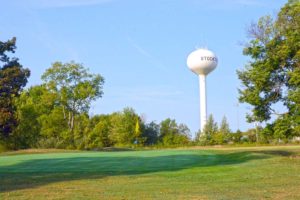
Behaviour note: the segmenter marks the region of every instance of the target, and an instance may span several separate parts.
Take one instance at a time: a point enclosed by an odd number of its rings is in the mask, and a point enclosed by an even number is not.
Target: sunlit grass
[[[34,150],[0,154],[0,199],[300,199],[300,146],[290,146],[288,147],[261,147],[239,148],[195,148],[168,150],[127,151],[113,152],[98,152]]]

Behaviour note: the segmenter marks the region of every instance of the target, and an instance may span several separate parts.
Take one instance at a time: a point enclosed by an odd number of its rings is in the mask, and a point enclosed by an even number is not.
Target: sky
[[[198,77],[189,70],[186,64],[187,55],[198,48],[207,48],[215,52],[219,61],[217,68],[207,77],[207,108],[208,114],[212,114],[219,124],[225,115],[232,130],[246,130],[255,126],[246,122],[245,116],[252,108],[246,104],[238,104],[238,88],[242,88],[235,71],[244,67],[250,59],[242,54],[243,46],[249,39],[246,31],[250,24],[257,21],[261,16],[268,15],[275,16],[287,0],[146,0],[13,0],[6,1],[2,0],[1,4],[0,21],[0,40],[5,41],[13,37],[17,37],[17,50],[14,56],[19,58],[21,64],[31,70],[31,76],[26,87],[41,84],[41,75],[56,61],[68,62],[73,61],[81,63],[93,73],[100,74],[105,78],[104,95],[92,104],[90,114],[106,114],[121,110],[126,107],[131,107],[148,122],[153,121],[159,122],[164,119],[169,118],[188,125],[193,135],[199,128],[199,92]]]

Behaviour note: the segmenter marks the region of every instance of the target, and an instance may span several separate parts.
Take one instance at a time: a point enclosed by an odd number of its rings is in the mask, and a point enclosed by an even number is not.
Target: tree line
[[[1,95],[1,110],[0,117],[1,133],[0,140],[8,149],[33,148],[56,148],[79,149],[99,149],[104,147],[119,146],[125,146],[129,147],[134,146],[157,145],[169,146],[170,145],[186,145],[191,141],[190,132],[187,126],[183,124],[177,124],[176,120],[167,119],[158,124],[152,122],[148,124],[131,108],[126,108],[122,111],[106,115],[101,115],[89,116],[89,111],[91,102],[103,96],[103,92],[104,78],[98,74],[93,74],[81,64],[72,61],[67,63],[56,62],[49,68],[45,71],[41,78],[43,83],[23,90],[29,76],[29,69],[23,68],[20,64],[12,66],[19,60],[15,58],[11,59],[7,56],[7,52],[14,52],[16,39],[14,38],[6,42],[1,42],[1,53],[3,66],[1,69],[1,94],[4,93],[7,95]]]
[[[57,62],[53,63],[51,67],[46,70],[41,77],[42,84],[23,89],[26,84],[30,73],[29,69],[23,68],[21,64],[14,66],[11,62],[17,63],[18,59],[14,58],[10,59],[7,55],[7,52],[14,52],[16,39],[14,38],[6,42],[1,43],[2,54],[4,66],[1,69],[1,80],[6,82],[1,85],[1,92],[7,94],[0,97],[2,109],[8,112],[0,112],[1,124],[1,133],[0,140],[3,146],[9,149],[44,148],[85,149],[89,150],[94,149],[101,149],[107,147],[131,147],[154,146],[168,147],[173,146],[183,146],[196,144],[195,140],[192,140],[189,128],[184,124],[179,124],[173,119],[168,118],[158,123],[154,121],[148,123],[131,108],[125,108],[121,111],[112,113],[111,114],[90,116],[89,111],[92,101],[102,97],[103,93],[104,78],[98,74],[93,74],[81,64],[73,61],[67,63]],[[212,115],[205,130],[207,136],[211,134],[213,142],[208,142],[204,144],[224,144],[230,140],[220,138],[226,138],[230,131],[226,118],[223,119],[220,129],[215,127],[210,131]],[[13,66],[14,72],[8,73],[6,71],[11,69],[5,66]],[[218,131],[218,140],[214,135],[214,131]]]
[[[252,110],[247,116],[248,122],[265,123],[264,127],[258,126],[245,132],[237,131],[232,133],[225,116],[218,127],[211,114],[202,133],[198,132],[196,138],[192,139],[189,128],[184,124],[179,124],[173,119],[166,119],[158,123],[153,121],[148,123],[131,108],[105,115],[89,116],[89,110],[92,102],[103,96],[104,79],[101,75],[92,73],[81,64],[73,61],[65,63],[55,62],[42,74],[42,84],[25,89],[30,74],[30,70],[22,66],[17,58],[11,56],[16,51],[16,37],[4,42],[0,41],[0,146],[10,149],[31,148],[99,149],[104,147],[121,146],[131,147],[154,146],[216,145],[221,144],[246,143],[285,143],[294,141],[300,134],[300,2],[296,0],[289,0],[274,19],[270,16],[263,17],[249,27],[250,40],[245,44],[244,55],[249,56],[250,60],[243,70],[236,71],[242,85],[239,91],[239,100],[252,106]],[[281,103],[286,111],[280,113],[273,107]],[[275,116],[275,120],[269,120]]]

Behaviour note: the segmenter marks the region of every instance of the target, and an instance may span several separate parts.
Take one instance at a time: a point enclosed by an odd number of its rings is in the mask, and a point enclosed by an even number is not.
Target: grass
[[[212,148],[192,148],[168,150],[131,151],[105,152],[63,151],[51,150],[35,150],[4,153],[0,154],[0,199],[125,199],[260,199],[300,199],[300,146],[288,146],[284,147]]]

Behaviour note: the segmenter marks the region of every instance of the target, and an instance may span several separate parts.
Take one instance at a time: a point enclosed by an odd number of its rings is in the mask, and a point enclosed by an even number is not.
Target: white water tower
[[[207,49],[198,49],[190,53],[190,54],[187,59],[187,64],[190,70],[197,74],[199,77],[200,100],[200,122],[201,127],[200,129],[202,133],[206,124],[207,120],[207,116],[206,95],[206,75],[208,74],[215,69],[218,63],[218,60],[215,54],[211,51]]]

